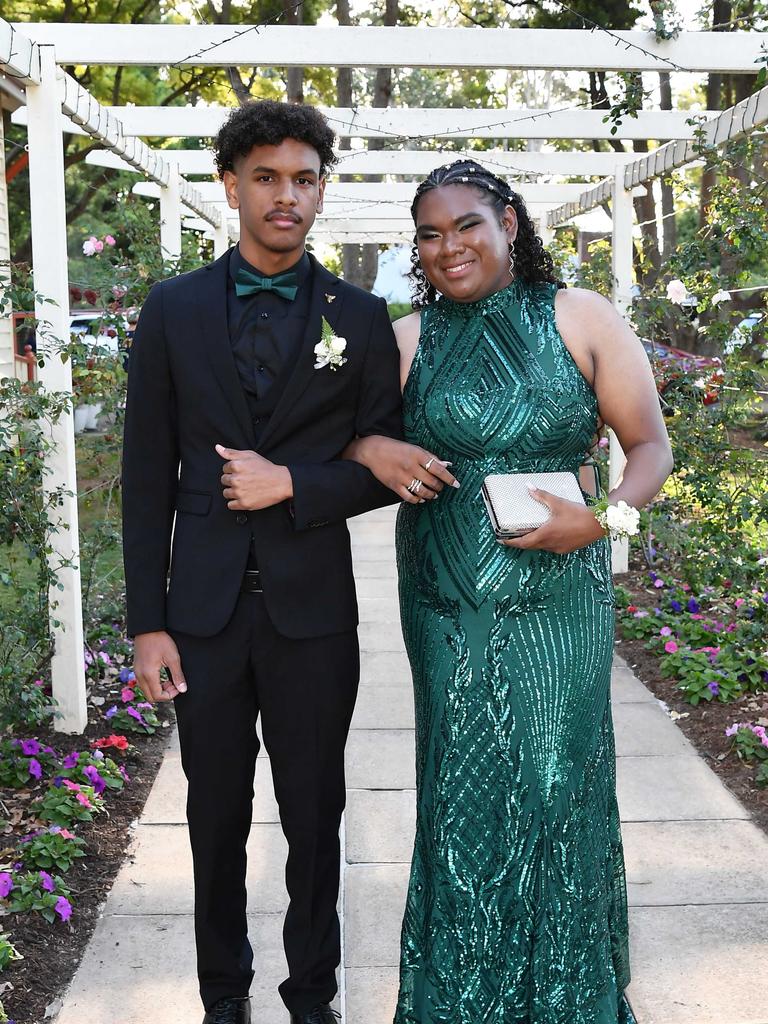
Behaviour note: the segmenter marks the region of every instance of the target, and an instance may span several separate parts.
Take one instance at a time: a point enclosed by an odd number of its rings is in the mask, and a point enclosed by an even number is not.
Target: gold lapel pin
[[[327,302],[330,303],[334,301],[336,297],[334,294],[326,293],[325,296]]]

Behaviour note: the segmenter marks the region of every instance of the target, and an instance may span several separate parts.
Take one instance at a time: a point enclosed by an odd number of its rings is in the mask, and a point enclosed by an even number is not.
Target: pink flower
[[[62,828],[59,833],[63,838],[68,839],[74,839],[77,837],[73,833],[66,829]]]
[[[126,703],[134,699],[135,695],[135,691],[130,687],[127,686],[122,689],[121,694],[121,700]]]
[[[609,439],[605,437],[603,437],[599,439],[598,445],[600,448],[604,448],[608,447],[609,443]]]
[[[671,627],[667,626],[663,626],[660,630],[660,636],[671,636],[672,632]]]
[[[668,640],[664,647],[665,651],[670,654],[678,652],[678,645],[675,640]]]
[[[691,590],[691,588],[689,584],[685,583],[683,583],[681,587],[681,589],[685,592],[687,592]]]
[[[107,245],[111,247],[116,244],[114,237],[109,234],[105,236],[104,241]]]
[[[93,244],[95,252],[99,253],[103,251],[104,245],[103,241],[96,239]]]
[[[67,779],[62,779],[62,785],[71,790],[79,793],[81,788],[79,784],[75,783],[71,780]]]
[[[744,598],[736,598],[734,602],[734,606],[738,609],[739,608],[746,603]]]
[[[76,797],[77,801],[81,803],[84,807],[88,809],[92,809],[92,805],[87,796],[87,795],[81,792],[77,792]]]
[[[658,578],[654,581],[654,587],[658,589],[664,587],[664,582],[662,579]]]
[[[70,902],[65,896],[59,896],[54,907],[55,912],[59,914],[60,918],[65,921],[71,917],[72,909]]]

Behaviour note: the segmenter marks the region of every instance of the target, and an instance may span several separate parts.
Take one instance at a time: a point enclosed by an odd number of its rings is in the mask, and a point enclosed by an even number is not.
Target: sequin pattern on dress
[[[607,541],[565,555],[509,549],[496,543],[479,492],[484,475],[503,472],[577,470],[596,429],[597,399],[556,331],[553,286],[516,283],[477,303],[459,304],[443,298],[423,312],[421,338],[404,391],[406,438],[450,460],[462,487],[445,490],[436,502],[401,506],[397,526],[397,554],[403,631],[413,674],[416,713],[417,829],[402,935],[401,977],[395,1024],[635,1024],[623,992],[629,981],[626,892],[616,796],[610,693],[614,597]]]

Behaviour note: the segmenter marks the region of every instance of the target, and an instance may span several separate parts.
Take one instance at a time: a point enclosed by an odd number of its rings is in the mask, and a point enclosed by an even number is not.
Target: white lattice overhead
[[[520,152],[501,150],[444,150],[434,148],[429,150],[406,149],[338,151],[339,161],[331,177],[341,174],[378,174],[422,176],[443,164],[465,157],[476,159],[492,170],[512,178],[518,175],[540,174],[544,175],[599,176],[613,174],[617,159],[633,160],[633,154],[628,153],[622,158],[617,153],[580,151],[542,151]],[[163,149],[162,154],[168,162],[177,164],[182,174],[215,175],[214,155],[208,150]],[[124,170],[134,169],[109,151],[96,150],[88,154],[86,161],[90,164]]]
[[[0,18],[0,68],[6,71],[9,76],[20,84],[37,84],[40,80],[40,57],[36,46],[26,33],[26,27],[17,28]]]
[[[575,107],[552,110],[510,109],[475,110],[447,108],[320,108],[337,134],[355,138],[379,138],[409,141],[434,138],[604,139],[693,139],[695,130],[688,122],[692,115],[691,111],[643,110],[634,117],[626,117],[613,134],[604,111]],[[115,107],[107,109],[121,121],[125,134],[145,137],[206,138],[216,135],[232,107]],[[24,124],[27,118],[23,107],[13,114],[13,123]],[[719,113],[703,111],[700,115],[709,119]],[[62,130],[78,130],[69,125]]]
[[[640,159],[636,159],[617,167],[617,174],[621,177],[624,189],[631,189],[645,181],[697,160],[701,155],[701,148],[716,147],[747,133],[756,127],[768,122],[768,85],[734,106],[725,110],[703,126],[700,137],[694,141],[667,143]],[[602,204],[612,197],[612,182],[607,180],[592,188],[585,190],[577,201],[567,203],[549,213],[547,223],[549,227],[555,227]]]
[[[556,70],[658,71],[673,70],[753,74],[761,52],[761,34],[750,32],[683,32],[673,40],[659,41],[652,32],[622,31],[607,33],[586,30],[399,27],[236,26],[166,25],[130,25],[39,23],[16,26],[37,41],[55,44],[59,62],[69,64],[216,66],[405,67],[545,69]]]
[[[408,211],[414,195],[415,184],[410,182],[387,183],[384,190],[381,183],[369,182],[330,182],[326,190],[324,204],[326,213],[332,213],[337,205],[351,206],[357,204],[367,207],[398,206]],[[583,186],[579,184],[533,184],[525,183],[517,186],[517,190],[527,202],[557,204],[576,198],[582,194]],[[207,182],[196,182],[195,187],[203,201],[211,203],[226,202],[224,187],[220,181]],[[135,192],[148,196],[159,196],[158,186],[148,182],[139,182],[134,187]]]

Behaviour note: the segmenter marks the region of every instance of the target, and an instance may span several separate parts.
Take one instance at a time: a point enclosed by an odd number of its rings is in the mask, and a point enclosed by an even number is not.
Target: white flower
[[[94,256],[98,250],[97,247],[97,240],[95,236],[90,236],[83,244],[82,249],[84,256]]]
[[[613,534],[620,536],[633,536],[637,534],[639,528],[640,514],[637,509],[620,500],[617,505],[608,505],[605,512],[607,529]]]
[[[702,389],[706,388],[706,383],[704,379],[700,377],[693,381],[693,386],[697,388]]]
[[[667,283],[667,299],[672,302],[679,304],[683,302],[688,294],[687,289],[683,282],[677,278]]]
[[[724,290],[720,290],[712,296],[711,305],[716,305],[722,302],[729,301],[731,300],[731,295],[729,291]]]
[[[323,317],[321,326],[322,334],[321,340],[314,348],[316,359],[314,369],[321,369],[328,365],[334,371],[345,364],[347,360],[343,355],[347,345],[346,339],[336,336],[330,324]]]

